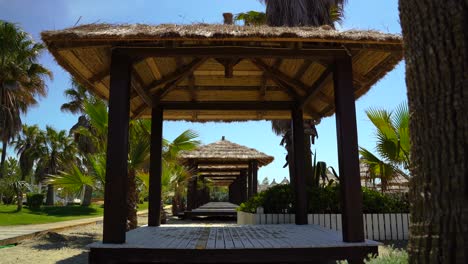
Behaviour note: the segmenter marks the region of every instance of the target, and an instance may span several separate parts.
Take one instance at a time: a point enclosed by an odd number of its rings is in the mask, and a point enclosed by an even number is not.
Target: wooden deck
[[[352,260],[361,260],[370,253],[377,253],[378,242],[367,240],[362,243],[344,243],[340,233],[314,225],[229,225],[211,226],[164,225],[160,227],[142,227],[127,233],[127,244],[112,244],[94,243],[90,245],[89,263],[309,263],[317,261],[337,260],[348,258]]]
[[[186,211],[185,214],[186,217],[201,216],[236,216],[237,214],[236,207],[237,209],[238,205],[227,202],[210,202],[208,203],[190,211]]]

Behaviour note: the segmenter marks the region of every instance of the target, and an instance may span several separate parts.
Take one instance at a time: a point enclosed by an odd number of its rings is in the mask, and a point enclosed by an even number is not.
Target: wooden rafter
[[[337,57],[344,57],[348,55],[343,48],[329,49],[331,48],[323,49],[319,48],[313,49],[306,49],[276,48],[227,46],[194,47],[177,47],[175,48],[159,47],[127,46],[115,47],[130,56],[137,58],[158,57],[183,57],[194,56],[206,58],[261,58],[298,58],[296,57],[331,59]]]
[[[193,73],[193,71],[197,69],[200,65],[204,63],[207,59],[197,59],[199,58],[195,59],[190,63],[186,65],[172,73],[164,77],[160,80],[157,80],[148,86],[146,90],[149,90],[152,94],[159,86],[166,85],[162,90],[172,87],[172,84],[176,83],[175,85],[188,76]],[[165,91],[163,91],[159,93],[163,93]]]
[[[276,68],[271,67],[269,66],[261,60],[259,59],[252,59],[252,62],[261,70],[268,74],[268,76],[274,80],[281,80],[281,81],[286,83],[294,90],[297,95],[302,96],[306,93],[304,89],[305,85],[301,82],[291,78]]]
[[[329,66],[325,70],[320,76],[314,83],[311,87],[308,88],[306,93],[300,102],[301,107],[307,104],[311,98],[318,94],[322,85],[323,85],[325,81],[333,71],[333,68]]]
[[[301,80],[303,76],[308,69],[312,63],[312,60],[306,59],[304,61],[301,66],[296,73],[294,77],[294,79],[299,80]]]
[[[132,86],[133,88],[141,98],[146,105],[150,107],[152,107],[153,103],[152,102],[151,96],[142,88],[144,83],[141,77],[136,70],[133,71],[132,80]]]

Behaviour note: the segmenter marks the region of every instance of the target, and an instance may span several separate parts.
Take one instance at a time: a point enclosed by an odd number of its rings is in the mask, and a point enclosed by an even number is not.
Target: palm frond
[[[50,175],[47,182],[50,184],[61,187],[74,194],[80,195],[84,189],[85,186],[94,186],[95,180],[92,176],[83,173],[77,165],[71,166],[69,171],[60,171],[58,175]]]

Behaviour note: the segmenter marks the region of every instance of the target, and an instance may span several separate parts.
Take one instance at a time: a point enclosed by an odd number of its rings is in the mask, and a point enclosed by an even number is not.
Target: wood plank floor
[[[237,214],[236,207],[237,209],[238,205],[226,202],[210,202],[208,203],[203,205],[189,212],[185,212],[187,216],[236,216]]]
[[[253,263],[298,263],[309,262],[318,260],[361,259],[371,253],[377,253],[378,242],[367,240],[361,243],[346,243],[342,241],[341,233],[313,225],[233,225],[212,226],[202,225],[164,225],[160,227],[143,227],[127,232],[127,242],[123,244],[112,244],[94,243],[90,245],[90,263],[180,263]]]

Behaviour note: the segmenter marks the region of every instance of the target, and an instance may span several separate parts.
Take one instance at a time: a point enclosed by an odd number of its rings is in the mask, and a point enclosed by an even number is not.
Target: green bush
[[[339,186],[335,185],[331,185],[324,187],[320,187],[314,188],[307,190],[308,204],[308,213],[337,213],[341,212],[339,190]]]
[[[390,248],[388,254],[382,254],[376,257],[372,257],[365,261],[366,264],[404,264],[408,263],[408,255],[406,251],[397,249]]]
[[[294,213],[294,193],[290,185],[277,185],[256,195],[240,205],[239,210],[246,212],[255,213],[257,207],[263,207],[265,213]],[[407,195],[397,195],[383,194],[377,191],[371,190],[366,188],[362,188],[363,194],[363,213],[405,213],[409,212],[409,205]],[[307,190],[308,204],[308,213],[341,213],[341,206],[339,185],[327,185],[329,186],[313,188]]]
[[[39,209],[43,203],[44,198],[44,194],[40,193],[28,193],[27,196],[27,204],[30,209]]]

